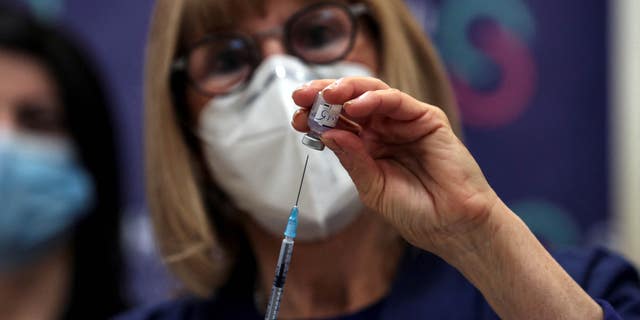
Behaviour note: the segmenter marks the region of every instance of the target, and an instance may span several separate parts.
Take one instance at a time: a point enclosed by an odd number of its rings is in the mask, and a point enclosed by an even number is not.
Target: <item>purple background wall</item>
[[[407,0],[437,45],[450,71],[461,106],[467,144],[497,192],[547,242],[559,245],[605,241],[608,214],[606,142],[607,138],[607,2],[599,0]],[[128,206],[124,240],[130,245],[130,277],[132,297],[136,302],[145,303],[163,299],[171,287],[155,257],[144,210],[141,127],[142,123],[142,74],[143,52],[153,0],[129,0],[88,1],[84,0],[24,1],[7,1],[30,3],[34,10],[71,28],[96,56],[113,95],[120,129],[125,196]]]
[[[608,211],[607,164],[607,13],[607,2],[598,0],[570,0],[564,1],[542,0],[496,0],[486,1],[460,0],[420,1],[410,1],[419,16],[428,17],[426,25],[446,62],[455,86],[465,124],[466,142],[498,194],[544,239],[558,245],[603,241],[606,236]]]

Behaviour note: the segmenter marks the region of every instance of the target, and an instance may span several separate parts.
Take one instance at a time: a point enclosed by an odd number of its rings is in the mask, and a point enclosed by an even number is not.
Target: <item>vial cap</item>
[[[304,135],[302,139],[302,143],[308,147],[320,151],[322,151],[325,147],[324,143],[319,139],[318,139],[307,134],[308,135]]]

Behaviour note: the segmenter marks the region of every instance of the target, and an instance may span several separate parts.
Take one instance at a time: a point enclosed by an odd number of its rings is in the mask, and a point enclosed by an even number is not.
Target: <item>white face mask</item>
[[[203,147],[209,168],[218,184],[232,199],[237,207],[247,212],[265,229],[277,235],[284,231],[290,210],[295,201],[305,157],[309,153],[309,162],[299,203],[300,212],[299,216],[298,237],[303,240],[315,240],[325,238],[341,229],[353,220],[362,209],[356,189],[347,173],[331,151],[320,152],[309,149],[301,143],[302,134],[295,131],[290,124],[293,113],[298,109],[291,97],[293,91],[302,84],[313,79],[353,76],[371,76],[371,72],[362,65],[343,62],[330,65],[309,67],[292,56],[272,56],[264,61],[256,70],[252,80],[244,90],[212,99],[205,107],[199,119],[199,135],[204,142]]]

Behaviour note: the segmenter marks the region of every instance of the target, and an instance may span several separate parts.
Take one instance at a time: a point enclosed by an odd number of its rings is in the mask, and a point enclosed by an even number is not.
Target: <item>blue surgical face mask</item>
[[[72,143],[66,138],[42,136],[32,136],[20,133],[0,132],[0,271],[9,270],[30,262],[47,252],[52,247],[58,244],[89,209],[93,199],[93,186],[90,177],[83,167],[76,160]]]

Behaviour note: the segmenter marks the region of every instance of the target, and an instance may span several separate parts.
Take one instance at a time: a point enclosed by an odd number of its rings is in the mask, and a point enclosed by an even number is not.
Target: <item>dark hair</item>
[[[73,260],[72,281],[69,302],[66,309],[65,319],[105,319],[124,308],[121,286],[121,251],[119,243],[119,226],[120,204],[118,169],[113,128],[107,100],[97,73],[85,54],[70,39],[59,30],[38,22],[28,15],[0,7],[0,49],[11,51],[31,57],[43,64],[55,82],[64,114],[65,125],[75,144],[82,164],[91,174],[95,186],[96,201],[91,211],[75,228],[72,236],[71,245]]]

